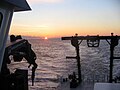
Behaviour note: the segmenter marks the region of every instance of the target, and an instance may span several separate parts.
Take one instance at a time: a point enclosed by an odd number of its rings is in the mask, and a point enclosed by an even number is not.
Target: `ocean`
[[[64,78],[67,78],[69,74],[71,74],[75,71],[77,75],[77,63],[76,59],[66,59],[66,56],[76,56],[76,52],[74,47],[72,46],[70,41],[63,41],[59,38],[55,39],[47,39],[47,40],[36,38],[31,38],[27,40],[31,43],[33,49],[37,56],[37,60],[36,61],[38,65],[38,67],[35,74],[35,82],[33,87],[31,84],[31,67],[29,70],[27,67],[28,65],[26,61],[25,61],[18,63],[12,63],[10,66],[14,68],[21,68],[28,69],[29,73],[28,80],[29,78],[29,90],[58,90],[62,82],[63,77]],[[86,41],[83,41],[80,46],[80,52],[81,66],[82,80],[85,82],[93,81],[106,82],[108,81],[109,71],[109,60],[110,56],[109,45],[106,41],[102,41],[100,42],[100,46],[96,48],[97,47],[87,47]],[[114,66],[113,73],[114,76],[119,75],[120,69],[119,64],[120,66],[120,61],[118,60],[114,60]],[[116,48],[115,46],[115,56],[119,56],[120,58],[120,46],[119,44]]]

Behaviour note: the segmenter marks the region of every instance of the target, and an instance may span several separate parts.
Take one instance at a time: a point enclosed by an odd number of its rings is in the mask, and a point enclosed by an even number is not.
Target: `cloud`
[[[64,1],[62,0],[26,0],[29,2],[34,4],[39,3],[58,3]]]

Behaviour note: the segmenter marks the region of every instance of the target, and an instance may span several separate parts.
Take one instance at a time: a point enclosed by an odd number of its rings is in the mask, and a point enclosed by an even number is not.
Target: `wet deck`
[[[100,76],[102,75],[92,75],[86,78],[84,77],[82,77],[83,82],[82,80],[82,83],[76,88],[70,88],[70,84],[69,80],[66,82],[62,82],[58,87],[60,88],[56,90],[94,90],[94,87],[95,83],[107,83],[108,81],[108,76],[106,75]]]
[[[70,88],[70,83],[68,82],[64,82],[66,83],[62,83],[59,89],[60,90],[94,90],[94,83],[82,83],[76,88]]]

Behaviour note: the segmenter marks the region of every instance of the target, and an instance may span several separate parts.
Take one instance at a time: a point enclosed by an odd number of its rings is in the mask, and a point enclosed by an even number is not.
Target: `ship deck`
[[[80,84],[80,85],[75,88],[70,88],[70,83],[68,82],[64,82],[66,83],[62,83],[59,89],[60,90],[94,90],[94,83],[88,83],[84,82]]]

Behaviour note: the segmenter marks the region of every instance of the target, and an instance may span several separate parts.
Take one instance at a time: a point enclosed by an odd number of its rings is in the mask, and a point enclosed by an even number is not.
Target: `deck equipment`
[[[31,77],[32,81],[32,85],[34,85],[35,72],[37,67],[36,61],[35,63],[37,57],[36,56],[36,55],[33,50],[32,51],[31,44],[27,41],[29,40],[24,39],[23,40],[21,36],[17,36],[11,35],[10,42],[6,46],[3,60],[0,76],[0,90],[28,90],[28,73],[27,71],[29,70],[17,69],[16,70],[16,71],[12,73],[11,74],[10,70],[7,65],[12,63],[11,62],[10,56],[13,57],[13,61],[16,62],[21,62],[23,59],[24,57],[27,61],[28,64],[29,62],[29,66],[28,66],[29,68],[32,64],[33,68],[32,66],[32,75]],[[21,81],[18,80],[21,79]],[[22,89],[17,89],[20,88]]]
[[[60,38],[63,40],[70,40],[72,45],[74,46],[76,50],[76,55],[77,53],[76,57],[71,56],[69,57],[65,57],[68,59],[77,59],[78,74],[78,79],[80,83],[82,81],[81,74],[81,68],[80,59],[79,50],[79,46],[83,40],[86,40],[88,47],[99,47],[100,41],[101,40],[106,40],[110,46],[110,64],[109,71],[110,69],[109,76],[109,83],[112,83],[113,81],[113,60],[116,59],[120,59],[120,57],[114,57],[114,49],[119,43],[120,36],[115,35],[114,36],[112,32],[111,35],[112,36],[98,36],[100,35],[92,36],[88,36],[90,35],[84,36],[78,36],[78,34],[74,35],[76,36],[64,37]]]

